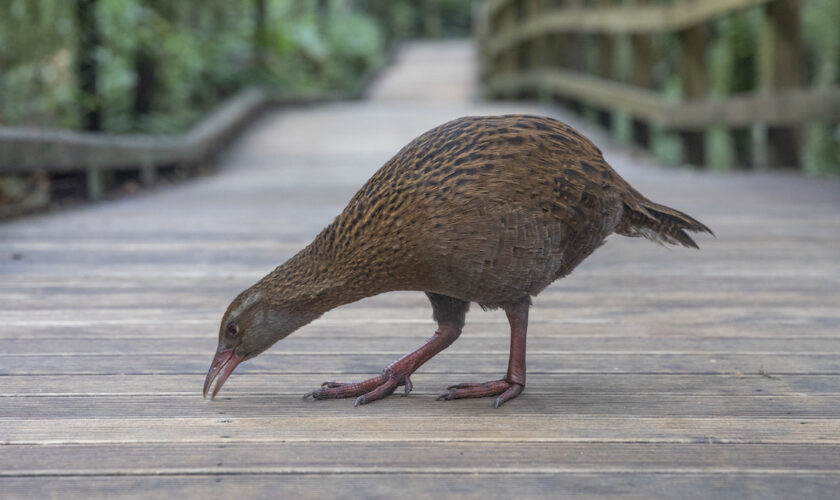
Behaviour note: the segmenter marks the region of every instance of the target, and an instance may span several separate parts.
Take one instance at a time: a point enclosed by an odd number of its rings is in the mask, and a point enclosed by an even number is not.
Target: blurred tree
[[[143,36],[141,31],[134,48],[133,56],[134,84],[134,96],[132,110],[132,117],[136,123],[144,116],[152,112],[154,107],[154,96],[158,85],[157,56],[155,52],[155,45],[156,37],[150,36]],[[154,0],[145,0],[141,5],[145,3],[147,8],[152,11],[156,11],[161,6]]]
[[[76,0],[76,16],[78,43],[77,58],[76,64],[82,111],[81,121],[82,128],[91,131],[98,131],[102,129],[101,104],[98,95],[98,51],[100,44],[100,35],[97,20],[97,0]]]
[[[440,4],[440,0],[422,0],[421,5],[421,12],[423,29],[422,32],[423,36],[428,37],[440,37],[442,34],[442,24]]]
[[[0,0],[0,123],[127,132],[169,133],[184,130],[201,114],[238,89],[251,84],[267,85],[288,98],[352,92],[363,78],[383,63],[387,45],[398,39],[424,35],[430,13],[438,12],[441,35],[469,34],[471,1],[455,0],[177,0]]]
[[[267,26],[268,12],[267,0],[254,0],[254,27],[253,50],[253,57],[254,65],[257,70],[266,70],[268,57],[267,52],[269,41]]]

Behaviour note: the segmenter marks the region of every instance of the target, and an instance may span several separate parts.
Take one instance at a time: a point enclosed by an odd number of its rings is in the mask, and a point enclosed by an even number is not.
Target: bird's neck
[[[370,290],[365,284],[371,282],[364,276],[360,276],[356,266],[348,263],[346,258],[326,242],[332,241],[326,232],[332,230],[331,225],[309,245],[261,280],[262,285],[271,289],[284,303],[296,305],[318,315],[338,306],[359,300],[380,292]]]

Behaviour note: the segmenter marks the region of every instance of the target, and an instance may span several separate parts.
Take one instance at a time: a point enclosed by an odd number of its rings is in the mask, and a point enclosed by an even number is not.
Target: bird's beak
[[[234,348],[225,350],[217,350],[217,351],[206,377],[203,392],[206,399],[208,391],[213,383],[214,379],[218,379],[212,392],[211,397],[213,400],[227,379],[234,370],[238,364],[242,362],[245,356],[237,355]]]

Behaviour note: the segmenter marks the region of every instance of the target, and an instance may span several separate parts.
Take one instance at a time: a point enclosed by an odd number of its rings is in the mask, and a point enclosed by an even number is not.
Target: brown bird
[[[679,211],[651,202],[627,183],[605,161],[599,148],[570,126],[553,119],[534,116],[510,115],[460,118],[437,127],[416,138],[389,160],[355,195],[340,215],[305,248],[238,296],[229,306],[220,325],[218,348],[204,385],[205,398],[215,378],[213,398],[238,364],[259,354],[281,339],[335,307],[388,291],[413,290],[426,292],[439,328],[424,345],[387,366],[379,376],[356,382],[330,381],[306,395],[318,399],[357,397],[355,405],[376,401],[404,385],[406,394],[412,390],[411,374],[459,337],[471,301],[486,309],[504,309],[511,327],[511,345],[507,375],[498,381],[452,385],[440,400],[494,396],[496,407],[520,394],[525,386],[525,348],[530,300],[556,279],[566,276],[613,232],[626,236],[642,236],[657,242],[698,248],[686,231],[712,233],[705,225]]]

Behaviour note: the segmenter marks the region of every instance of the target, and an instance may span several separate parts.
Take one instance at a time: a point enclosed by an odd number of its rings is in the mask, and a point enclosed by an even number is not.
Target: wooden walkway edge
[[[225,154],[219,174],[121,199],[0,224],[0,498],[565,498],[836,498],[840,481],[840,184],[784,174],[709,173],[665,168],[625,151],[572,115],[523,103],[492,104],[474,100],[475,56],[471,45],[457,41],[407,44],[363,100],[280,110],[263,117]],[[529,335],[528,386],[521,397],[496,410],[489,400],[434,401],[447,385],[499,376],[506,367],[509,337],[503,313],[472,310],[461,338],[413,376],[414,392],[354,409],[352,401],[302,401],[301,395],[328,379],[365,378],[423,342],[434,329],[429,305],[421,293],[390,293],[338,308],[237,369],[216,401],[202,400],[201,387],[214,350],[220,316],[233,296],[299,250],[341,210],[358,187],[407,141],[431,127],[458,116],[513,112],[553,114],[593,137],[617,171],[648,197],[696,216],[714,230],[718,238],[699,238],[700,251],[659,247],[647,241],[614,236],[576,271],[535,298]]]

